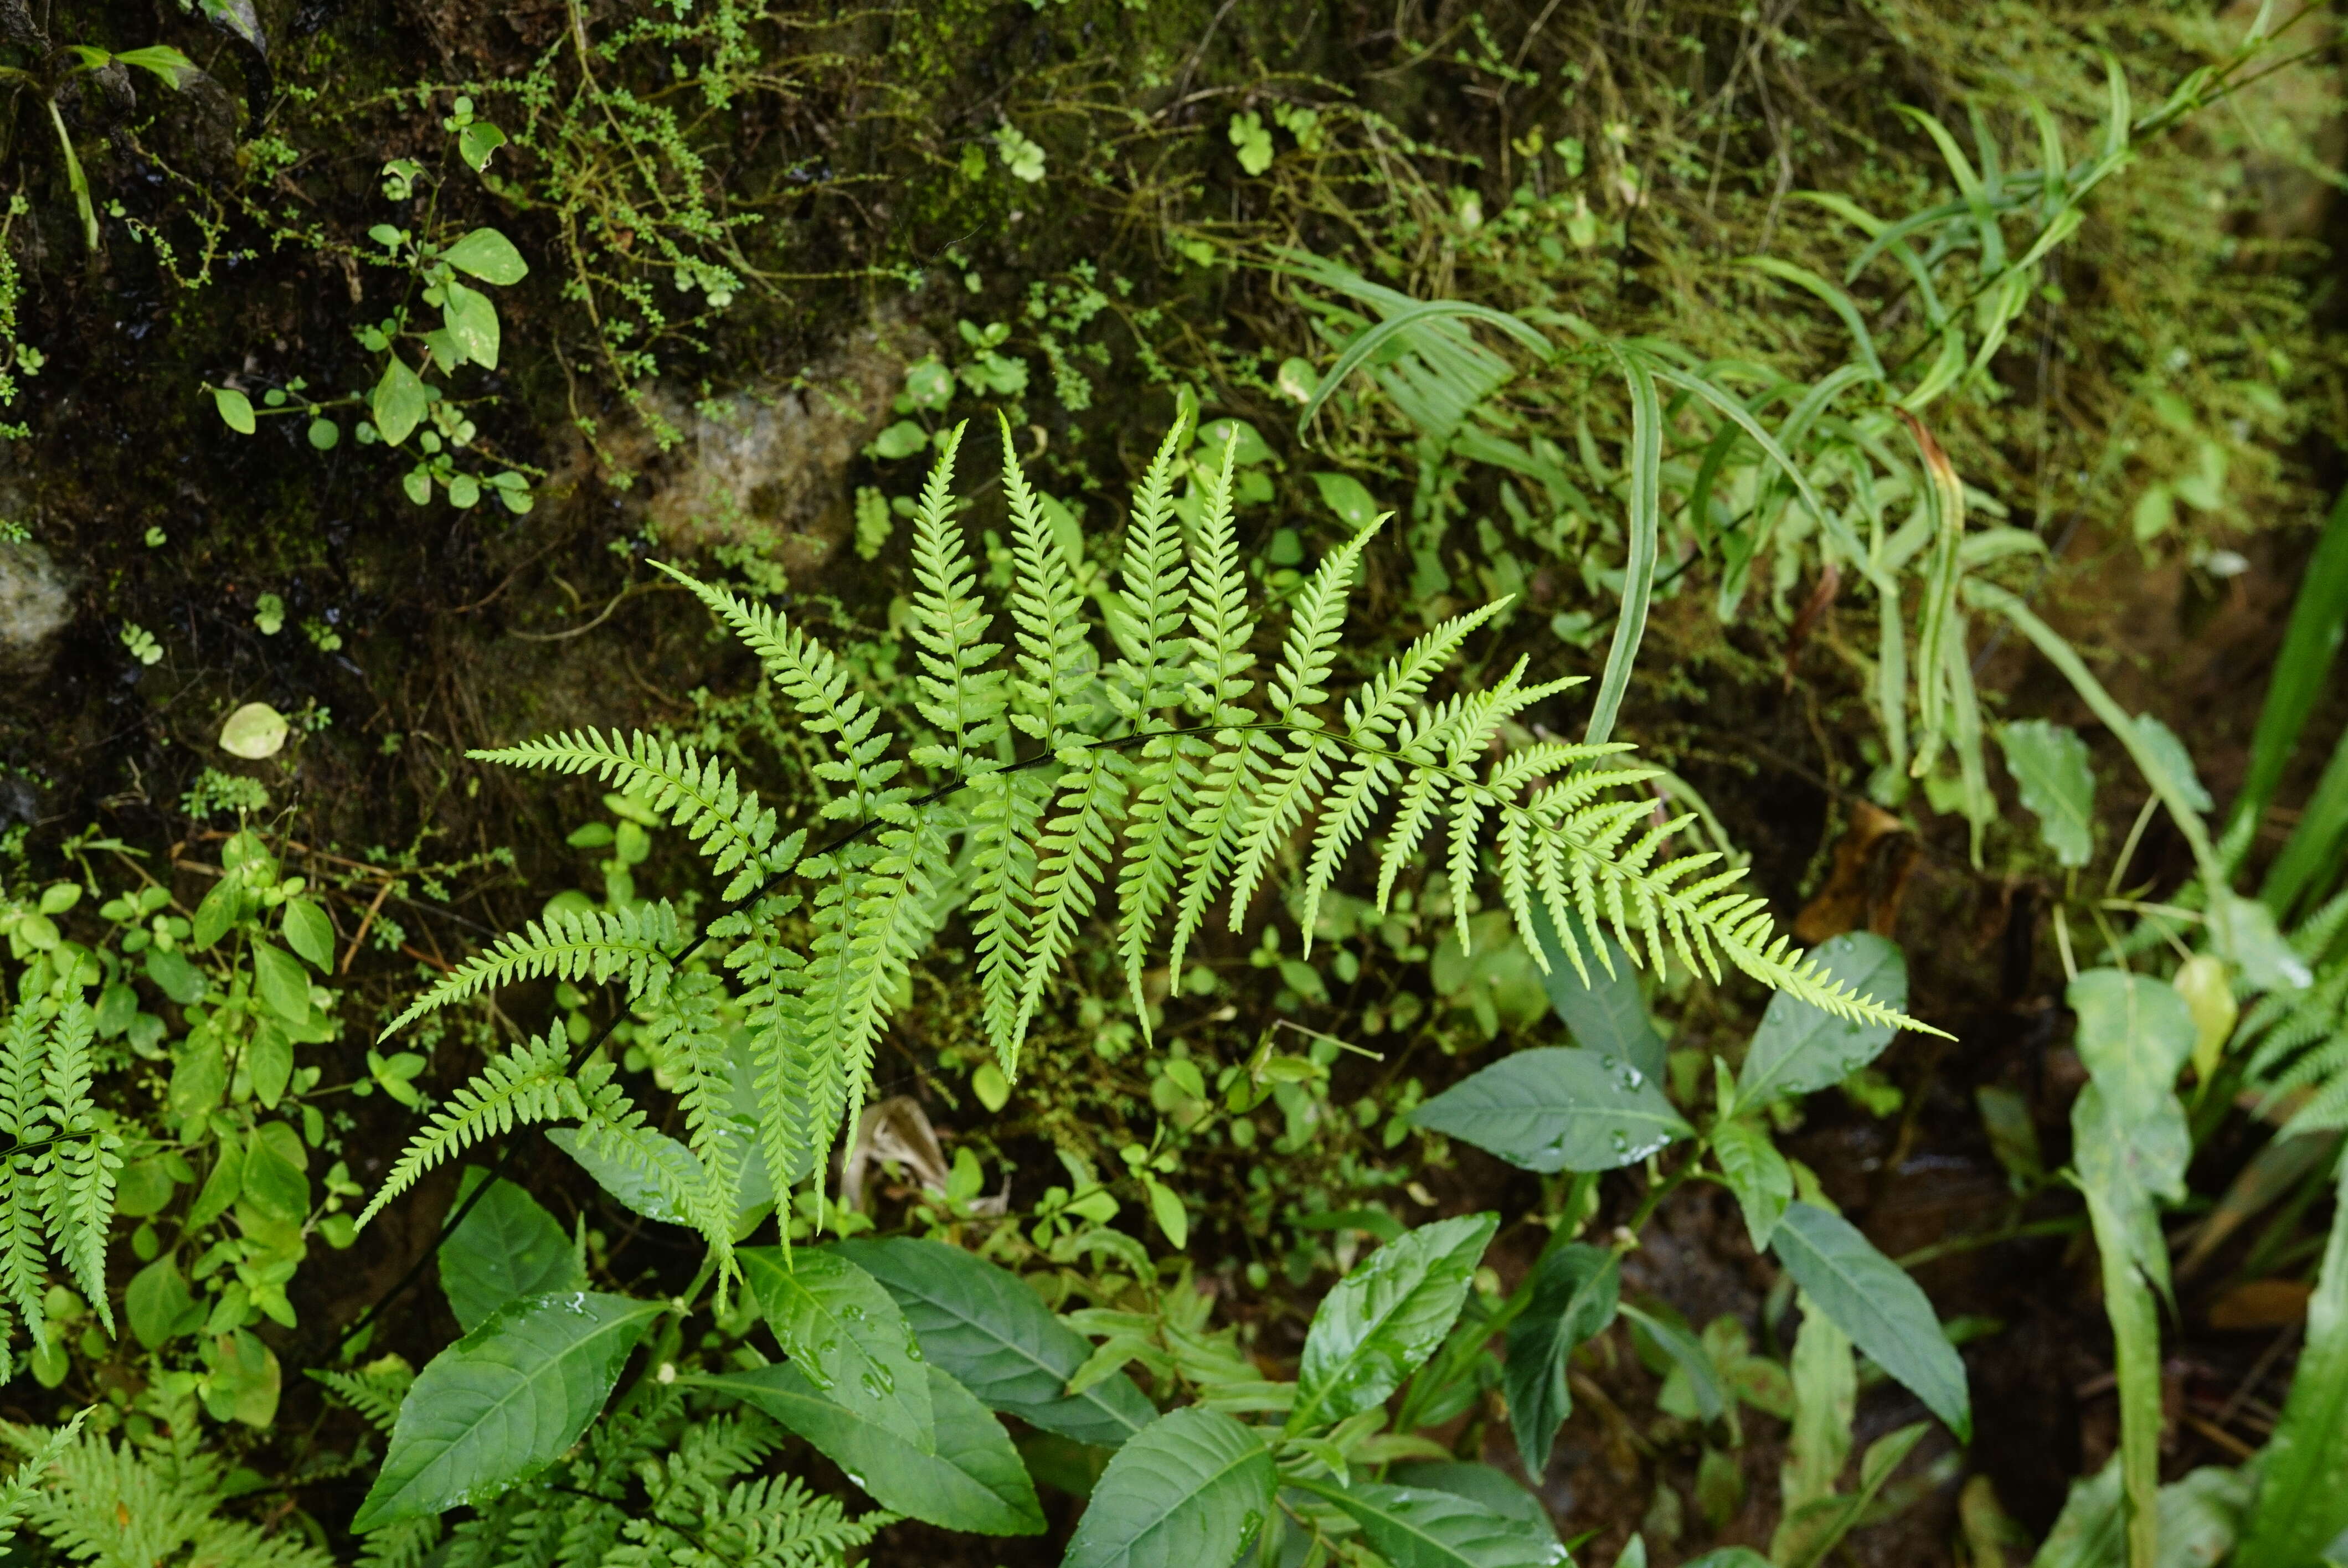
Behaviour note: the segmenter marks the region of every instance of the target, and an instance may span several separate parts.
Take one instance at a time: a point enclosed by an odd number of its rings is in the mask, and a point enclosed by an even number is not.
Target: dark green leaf
[[[1337,1420],[1382,1403],[1439,1346],[1460,1310],[1475,1269],[1498,1222],[1489,1214],[1453,1218],[1420,1227],[1395,1242],[1383,1246],[1340,1281],[1323,1298],[1308,1329],[1288,1430],[1296,1432]]]
[[[1917,1422],[1885,1436],[1869,1446],[1862,1459],[1859,1488],[1851,1494],[1819,1498],[1799,1506],[1785,1518],[1771,1542],[1771,1558],[1783,1568],[1816,1568],[1859,1522],[1886,1481],[1930,1428],[1928,1423]]]
[[[1774,1236],[1771,1247],[1800,1286],[1861,1350],[1916,1396],[1963,1440],[1971,1439],[1970,1409],[1964,1365],[1946,1337],[1925,1294],[1904,1271],[1877,1250],[1848,1221],[1807,1203],[1789,1204]]]
[[[1070,1397],[1064,1393],[1067,1381],[1091,1357],[1093,1345],[1053,1315],[1016,1275],[955,1247],[932,1240],[844,1241],[830,1247],[878,1280],[901,1308],[929,1361],[944,1368],[989,1408],[1081,1442],[1115,1447],[1148,1427],[1156,1418],[1154,1408],[1127,1376],[1120,1372]]]
[[[933,1443],[928,1380],[922,1374],[921,1353],[901,1310],[880,1283],[838,1252],[820,1248],[743,1248],[736,1253],[747,1286],[755,1292],[767,1323],[788,1358],[824,1396],[856,1416],[927,1453]]]
[[[1665,1069],[1665,1043],[1653,1023],[1632,968],[1618,942],[1609,933],[1593,939],[1577,917],[1570,920],[1570,931],[1589,978],[1587,985],[1568,957],[1544,902],[1533,903],[1533,927],[1550,965],[1543,982],[1557,1016],[1566,1024],[1576,1043],[1589,1050],[1618,1055],[1652,1081],[1661,1081]],[[1599,957],[1601,951],[1613,964],[1611,976]]]
[[[283,949],[256,937],[252,943],[256,989],[263,1004],[283,1020],[296,1025],[306,1021],[311,1011],[307,975],[299,961]]]
[[[459,270],[494,285],[512,285],[528,274],[528,266],[518,251],[505,236],[494,228],[479,228],[469,232],[442,253],[442,259]]]
[[[1539,1530],[1448,1491],[1425,1490],[1360,1481],[1346,1488],[1310,1481],[1304,1487],[1355,1520],[1369,1545],[1394,1568],[1556,1568],[1571,1561],[1552,1532]]]
[[[462,1331],[469,1333],[507,1303],[520,1297],[584,1288],[587,1281],[572,1242],[558,1221],[518,1184],[498,1178],[438,1251],[440,1284]],[[458,1203],[468,1198],[486,1176],[479,1168],[467,1168],[460,1184]]]
[[[927,1452],[822,1396],[794,1367],[779,1364],[746,1371],[685,1378],[679,1380],[727,1394],[777,1419],[819,1450],[883,1507],[946,1529],[995,1535],[1041,1534],[1046,1525],[1031,1481],[1005,1430],[976,1399],[938,1366],[925,1368],[925,1380],[935,1419],[934,1452]]]
[[[694,1190],[705,1178],[700,1162],[682,1143],[643,1127],[626,1132],[583,1138],[578,1129],[558,1128],[548,1131],[547,1140],[571,1156],[608,1194],[632,1211],[660,1223],[688,1225],[692,1223],[647,1171],[620,1156],[612,1146],[615,1140],[624,1139],[636,1148],[647,1163],[658,1163],[666,1170],[670,1186],[680,1193]]]
[[[1651,1079],[1622,1057],[1581,1049],[1544,1048],[1519,1051],[1463,1081],[1411,1113],[1412,1122],[1422,1127],[1464,1140],[1522,1168],[1540,1172],[1606,1170],[1637,1163],[1691,1131]]]
[[[279,1144],[284,1140],[271,1135],[272,1123],[255,1127],[248,1139],[242,1181],[242,1200],[264,1218],[286,1225],[298,1225],[307,1217],[310,1201],[309,1183],[303,1170],[286,1158]],[[290,1137],[292,1129],[274,1123]]]
[[[289,947],[321,972],[330,972],[333,965],[335,934],[332,923],[323,909],[314,902],[299,897],[286,900],[282,916],[282,932]]]
[[[351,1525],[359,1532],[488,1500],[522,1481],[569,1450],[602,1409],[631,1351],[664,1304],[600,1293],[557,1292],[512,1302],[426,1366],[403,1401],[381,1471]]]
[[[1256,1433],[1223,1413],[1191,1406],[1163,1416],[1123,1446],[1107,1466],[1070,1543],[1062,1568],[1229,1568],[1272,1515],[1278,1479],[1272,1458]]]
[[[1833,1085],[1872,1061],[1890,1042],[1897,1031],[1890,1025],[1845,1020],[1780,991],[1772,997],[1739,1073],[1738,1101],[1745,1105],[1809,1092]],[[1898,1010],[1907,1007],[1908,984],[1904,957],[1896,944],[1870,932],[1851,932],[1827,939],[1807,955],[1824,968],[1827,981],[1847,983],[1859,994]]]
[[[1619,1291],[1619,1266],[1612,1250],[1575,1243],[1549,1251],[1536,1264],[1529,1307],[1509,1329],[1503,1385],[1519,1451],[1528,1474],[1538,1477],[1545,1471],[1556,1430],[1572,1409],[1567,1373],[1571,1351],[1606,1328],[1614,1320]]]

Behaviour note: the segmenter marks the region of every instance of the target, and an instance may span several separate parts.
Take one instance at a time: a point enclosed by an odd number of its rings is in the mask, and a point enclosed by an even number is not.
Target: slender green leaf
[[[1749,1105],[1830,1087],[1876,1059],[1898,1032],[1891,1025],[1842,1019],[1782,992],[1773,995],[1750,1045],[1739,1076],[1738,1103]],[[1869,932],[1849,932],[1827,939],[1808,954],[1831,979],[1893,1009],[1905,1009],[1909,989],[1904,956],[1895,942]]]
[[[769,1327],[790,1360],[820,1392],[845,1409],[927,1453],[933,1443],[928,1380],[923,1374],[921,1351],[899,1306],[879,1281],[836,1251],[825,1249],[742,1248],[736,1254],[747,1285],[755,1292]]]
[[[1608,1170],[1636,1163],[1692,1131],[1652,1081],[1631,1063],[1612,1054],[1573,1048],[1541,1048],[1519,1051],[1463,1081],[1411,1113],[1416,1125],[1474,1143],[1509,1163],[1538,1172]]]
[[[2061,866],[2084,867],[2092,858],[2095,780],[2085,743],[2072,728],[2042,720],[2027,720],[2003,724],[1998,732],[2009,771],[2014,776],[2022,804],[2040,819],[2041,835]]]
[[[1041,1534],[1046,1524],[1032,1481],[1004,1428],[979,1400],[940,1367],[927,1366],[924,1376],[935,1420],[933,1453],[826,1398],[794,1366],[777,1364],[750,1370],[685,1377],[679,1381],[729,1395],[779,1420],[826,1455],[883,1507],[946,1529],[1001,1536]]]
[[[1530,1530],[1522,1522],[1451,1491],[1412,1488],[1360,1481],[1344,1487],[1313,1481],[1299,1483],[1354,1520],[1369,1545],[1393,1568],[1549,1568],[1570,1563],[1570,1556],[1552,1532]]]
[[[1726,1399],[1712,1358],[1702,1343],[1679,1325],[1624,1302],[1618,1308],[1622,1316],[1631,1320],[1685,1373],[1699,1412],[1706,1421],[1717,1419],[1726,1410]]]
[[[1633,428],[1628,459],[1629,500],[1627,524],[1629,546],[1624,566],[1622,606],[1584,739],[1587,744],[1602,744],[1611,735],[1644,632],[1659,548],[1661,520],[1660,479],[1663,416],[1653,374],[1643,357],[1617,350],[1615,355],[1631,390]]]
[[[1065,1393],[1067,1382],[1092,1355],[1092,1344],[1053,1315],[1016,1275],[955,1247],[933,1240],[843,1241],[830,1247],[878,1280],[901,1309],[928,1360],[948,1371],[987,1407],[1079,1442],[1115,1447],[1139,1432],[1156,1419],[1154,1406],[1121,1371],[1072,1396]]]
[[[1864,1353],[1907,1388],[1965,1441],[1971,1439],[1970,1408],[1964,1365],[1943,1333],[1929,1300],[1916,1283],[1845,1220],[1811,1204],[1798,1202],[1789,1204],[1774,1236],[1771,1247],[1797,1284]]]
[[[1843,1330],[1806,1295],[1797,1295],[1802,1318],[1788,1367],[1795,1405],[1786,1455],[1780,1472],[1781,1501],[1785,1515],[1790,1517],[1807,1504],[1833,1495],[1852,1445],[1857,1391],[1857,1364],[1851,1342]]]
[[[2316,548],[2301,575],[2281,649],[2278,651],[2251,742],[2249,766],[2229,815],[2228,841],[2263,815],[2294,753],[2302,730],[2322,693],[2332,689],[2331,671],[2348,626],[2348,492],[2344,490],[2332,509]]]
[[[1288,1430],[1297,1433],[1381,1404],[1440,1344],[1462,1307],[1473,1273],[1498,1222],[1488,1214],[1452,1218],[1420,1227],[1378,1250],[1339,1282],[1322,1301],[1308,1330]]]
[[[437,1260],[442,1287],[462,1331],[470,1333],[501,1307],[517,1298],[584,1288],[587,1280],[572,1245],[559,1223],[521,1187],[499,1178],[438,1250]],[[469,1167],[464,1173],[458,1201],[463,1203],[487,1177],[478,1167]]]
[[[1772,1538],[1770,1558],[1782,1568],[1816,1568],[1859,1522],[1885,1482],[1929,1430],[1929,1423],[1918,1422],[1891,1432],[1870,1445],[1862,1460],[1859,1488],[1851,1494],[1818,1499],[1789,1512]]]
[[[1619,1266],[1612,1250],[1570,1243],[1545,1253],[1535,1266],[1529,1307],[1509,1329],[1503,1382],[1518,1450],[1527,1473],[1538,1477],[1546,1471],[1556,1430],[1572,1409],[1568,1365],[1573,1350],[1611,1326],[1618,1306]]]
[[[361,1533],[407,1519],[489,1500],[525,1480],[567,1450],[601,1410],[630,1353],[664,1305],[604,1293],[553,1292],[510,1303],[426,1366],[402,1403],[381,1471],[352,1522]]]
[[[1064,1568],[1229,1568],[1272,1515],[1279,1478],[1272,1457],[1257,1434],[1227,1414],[1191,1406],[1163,1416],[1119,1449],[1099,1478],[1064,1559]]]
[[[2293,830],[2261,884],[2260,897],[2279,917],[2291,912],[2302,899],[2314,900],[2326,897],[2348,863],[2342,847],[2348,845],[2348,729],[2343,731]]]
[[[2303,1345],[2282,1414],[2263,1456],[2257,1502],[2251,1510],[2250,1532],[2234,1561],[2241,1568],[2291,1568],[2312,1560],[2348,1527],[2348,1161],[2343,1161],[2337,1180],[2337,1204],[2313,1296],[2310,1299]]]

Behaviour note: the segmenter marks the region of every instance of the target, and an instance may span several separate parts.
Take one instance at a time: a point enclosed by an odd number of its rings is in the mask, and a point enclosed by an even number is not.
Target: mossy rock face
[[[44,674],[56,652],[57,641],[73,617],[71,580],[48,550],[32,542],[0,543],[0,676],[30,683]]]

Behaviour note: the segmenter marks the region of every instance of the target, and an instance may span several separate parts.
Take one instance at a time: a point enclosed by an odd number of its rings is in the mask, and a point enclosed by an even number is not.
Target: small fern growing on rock
[[[1538,958],[1537,910],[1560,933],[1609,930],[1641,962],[1677,960],[1718,978],[1725,965],[1844,1018],[1906,1023],[1797,955],[1718,854],[1670,852],[1685,817],[1657,821],[1647,771],[1617,760],[1628,745],[1541,743],[1495,753],[1505,722],[1579,682],[1528,682],[1522,661],[1495,684],[1436,699],[1430,690],[1505,600],[1443,620],[1347,692],[1330,690],[1350,592],[1375,523],[1332,552],[1291,602],[1276,664],[1258,680],[1260,627],[1233,528],[1229,449],[1187,531],[1171,499],[1185,430],[1177,425],[1136,488],[1115,589],[1087,596],[1004,436],[1004,473],[1014,571],[1004,618],[981,600],[951,490],[963,430],[948,433],[916,509],[910,632],[918,651],[917,708],[932,733],[903,748],[831,651],[778,610],[666,568],[758,655],[823,758],[814,770],[833,790],[819,824],[785,835],[756,795],[693,749],[585,729],[474,756],[623,784],[685,831],[728,882],[729,908],[708,927],[755,1043],[757,1151],[778,1186],[810,1168],[860,1113],[875,1050],[909,973],[958,906],[969,925],[985,1030],[1006,1074],[1015,1075],[1022,1041],[1102,896],[1113,890],[1117,946],[1138,999],[1148,959],[1162,949],[1175,968],[1220,902],[1234,931],[1287,852],[1302,856],[1305,942],[1319,902],[1383,820],[1375,858],[1379,904],[1424,851],[1467,886],[1492,855],[1500,897]],[[691,935],[662,904],[634,915],[555,919],[507,937],[439,981],[398,1022],[522,977],[622,979],[637,1009],[656,1012],[680,992]],[[378,1208],[433,1163],[518,1121],[575,1117],[609,1140],[642,1136],[617,1085],[545,1042],[502,1058],[438,1114],[374,1201]],[[677,1205],[727,1255],[742,1145],[723,1052],[685,1052],[680,1087],[704,1196]],[[1563,956],[1580,972],[1612,960],[1566,936]]]

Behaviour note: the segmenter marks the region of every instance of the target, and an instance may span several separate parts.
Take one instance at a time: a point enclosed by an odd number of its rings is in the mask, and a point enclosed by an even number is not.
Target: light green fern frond
[[[574,1077],[568,1070],[569,1043],[561,1033],[552,1033],[519,1045],[494,1060],[437,1110],[409,1144],[356,1223],[363,1227],[385,1206],[432,1169],[484,1139],[507,1133],[517,1126],[561,1121],[622,1121],[630,1108],[623,1092],[612,1080],[610,1059],[592,1056]]]
[[[36,1340],[46,1340],[46,1258],[52,1251],[111,1334],[114,1325],[105,1283],[105,1244],[113,1211],[119,1140],[91,1101],[91,1050],[96,1018],[77,994],[60,1005],[28,997],[14,1008],[0,1040],[0,1137],[8,1141],[0,1157],[0,1286]]]
[[[965,427],[958,424],[937,439],[937,456],[916,510],[912,554],[915,585],[907,628],[919,651],[922,673],[917,679],[917,710],[943,737],[941,745],[914,751],[915,764],[958,775],[977,764],[1004,733],[1004,673],[986,669],[1002,647],[983,641],[993,620],[975,593],[975,573],[968,559],[951,492],[954,459]]]
[[[574,775],[588,774],[638,798],[669,819],[710,861],[714,876],[734,875],[720,897],[731,901],[741,897],[781,869],[768,855],[778,831],[774,811],[763,807],[755,793],[739,788],[734,771],[696,754],[692,748],[661,742],[642,733],[606,735],[591,728],[499,749],[468,752],[475,759]]]
[[[225,1498],[223,1468],[212,1453],[169,1467],[131,1445],[82,1430],[77,1422],[57,1432],[0,1424],[0,1442],[41,1459],[41,1484],[21,1499],[24,1520],[68,1559],[108,1568],[171,1563],[201,1568],[335,1568],[333,1559],[295,1532],[269,1532],[214,1513]]]
[[[414,1381],[414,1374],[399,1364],[355,1372],[306,1368],[304,1375],[326,1388],[387,1437],[396,1423],[402,1400]]]
[[[616,910],[557,911],[526,925],[521,934],[509,933],[447,974],[383,1030],[386,1038],[421,1015],[519,981],[548,977],[599,984],[622,978],[632,1001],[657,1002],[671,973],[683,927],[665,900]]]

